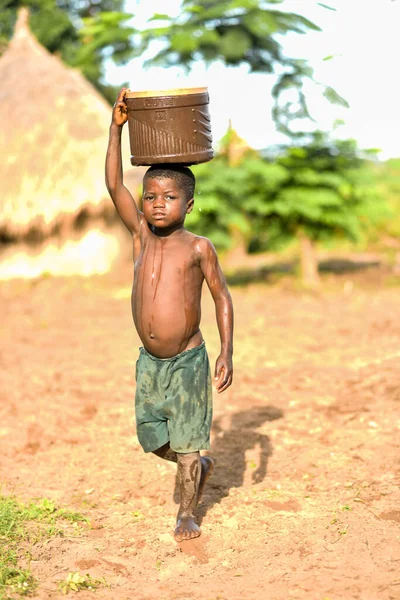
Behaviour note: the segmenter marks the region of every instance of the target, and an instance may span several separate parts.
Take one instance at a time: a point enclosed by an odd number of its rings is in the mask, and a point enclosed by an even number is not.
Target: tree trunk
[[[316,252],[315,244],[304,232],[300,232],[299,236],[300,244],[300,256],[301,278],[304,285],[314,288],[319,286],[320,282],[320,278],[318,270],[318,262]]]

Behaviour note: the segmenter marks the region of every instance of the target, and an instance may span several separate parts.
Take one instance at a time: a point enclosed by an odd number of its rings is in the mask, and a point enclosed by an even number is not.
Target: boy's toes
[[[178,519],[177,526],[175,530],[174,537],[177,542],[186,541],[200,536],[201,532],[200,529],[192,517],[188,517],[186,518]]]

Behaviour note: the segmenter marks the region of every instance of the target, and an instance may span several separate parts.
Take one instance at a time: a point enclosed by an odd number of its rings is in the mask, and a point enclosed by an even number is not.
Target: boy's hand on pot
[[[128,118],[127,111],[127,106],[125,102],[125,95],[128,90],[127,88],[122,88],[118,95],[117,99],[113,107],[112,122],[116,125],[121,127],[125,124]]]

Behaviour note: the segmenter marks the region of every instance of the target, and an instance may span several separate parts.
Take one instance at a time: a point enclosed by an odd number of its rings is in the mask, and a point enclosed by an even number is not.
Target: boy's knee
[[[173,462],[177,462],[177,456],[176,452],[171,449],[170,446],[169,442],[168,442],[159,448],[153,451],[153,455],[154,454],[163,459],[166,460]]]

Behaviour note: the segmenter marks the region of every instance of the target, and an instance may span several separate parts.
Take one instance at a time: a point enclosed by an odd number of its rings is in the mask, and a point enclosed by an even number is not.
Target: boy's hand
[[[216,362],[215,373],[215,379],[217,380],[216,389],[218,394],[224,391],[231,385],[233,376],[233,372],[232,359],[226,355],[220,354]]]
[[[119,93],[116,101],[113,107],[112,118],[112,123],[120,127],[122,127],[126,122],[128,118],[127,111],[127,106],[125,102],[125,95],[128,90],[127,88],[123,88]]]

